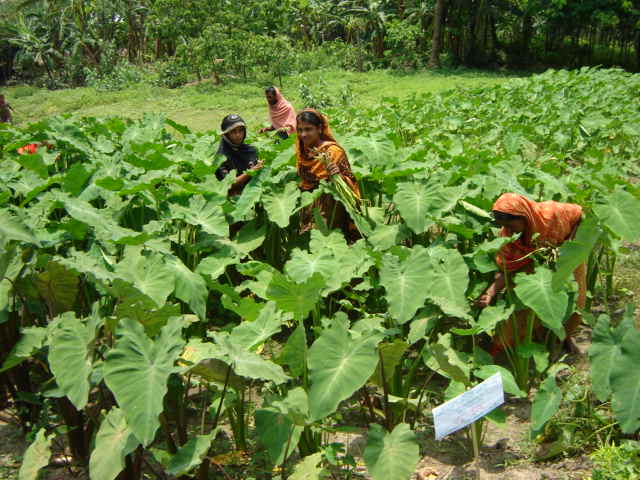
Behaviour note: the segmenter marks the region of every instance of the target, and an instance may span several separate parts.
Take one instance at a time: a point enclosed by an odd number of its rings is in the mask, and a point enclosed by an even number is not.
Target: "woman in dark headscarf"
[[[251,145],[244,143],[246,136],[246,124],[240,116],[232,113],[224,118],[221,125],[221,131],[222,135],[217,154],[225,156],[226,160],[215,172],[217,178],[221,180],[234,169],[237,178],[230,189],[231,194],[239,194],[246,183],[250,180],[251,176],[244,172],[248,170],[255,170],[262,167],[262,162],[258,160],[257,153],[257,149]]]

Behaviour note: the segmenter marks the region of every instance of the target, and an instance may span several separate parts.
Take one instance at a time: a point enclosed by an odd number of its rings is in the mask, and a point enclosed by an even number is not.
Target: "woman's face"
[[[298,136],[302,141],[305,147],[310,148],[315,146],[319,143],[321,132],[321,128],[313,124],[305,122],[297,122],[297,132]]]
[[[269,92],[269,91],[265,93],[265,95],[267,100],[270,105],[275,105],[277,102],[277,100],[275,92]]]
[[[236,145],[238,145],[242,143],[244,139],[246,134],[245,127],[239,126],[226,133],[226,135],[230,142]]]
[[[510,220],[502,220],[495,222],[499,225],[506,228],[509,233],[513,234],[517,233],[521,233],[525,231],[527,225],[526,220],[522,217]]]

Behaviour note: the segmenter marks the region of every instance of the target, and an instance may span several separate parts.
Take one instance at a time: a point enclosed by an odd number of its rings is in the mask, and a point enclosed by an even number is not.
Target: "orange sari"
[[[326,156],[330,162],[337,165],[341,176],[358,198],[361,196],[357,181],[352,171],[344,149],[338,145],[329,127],[328,122],[325,116],[313,109],[304,109],[312,112],[322,119],[320,139],[324,142],[314,149],[306,149],[300,137],[296,141],[296,161],[297,171],[301,181],[299,186],[302,191],[312,191],[316,189],[321,181],[329,178],[329,174],[320,156]],[[341,228],[349,238],[353,237],[355,228],[344,208],[340,202],[336,202],[329,194],[324,194],[311,205],[305,208],[301,214],[301,234],[315,227],[315,222],[313,218],[313,210],[317,208],[325,221],[330,228]]]
[[[556,247],[573,237],[582,217],[582,209],[579,205],[552,201],[538,202],[533,201],[521,195],[513,193],[504,193],[494,204],[492,210],[522,217],[526,220],[526,229],[518,239],[503,246],[496,256],[496,261],[501,270],[511,273],[519,271],[531,271],[534,263],[530,257],[524,258],[537,249],[543,247]],[[574,277],[579,287],[576,305],[582,310],[586,305],[586,264],[581,264],[574,272]],[[568,337],[572,334],[581,322],[580,314],[574,313],[565,326]],[[503,334],[507,342],[513,344],[513,326],[508,322],[504,327]],[[526,324],[527,310],[516,313],[518,324],[522,323]],[[504,227],[500,233],[503,237],[513,235]],[[494,351],[497,346],[494,338]],[[521,327],[519,331],[525,331]]]

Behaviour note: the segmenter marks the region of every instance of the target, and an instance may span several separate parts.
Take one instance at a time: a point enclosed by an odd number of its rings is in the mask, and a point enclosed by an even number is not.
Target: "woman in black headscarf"
[[[217,178],[221,180],[233,170],[235,170],[236,179],[230,189],[230,194],[234,195],[240,193],[246,183],[250,180],[251,176],[245,172],[248,170],[256,170],[262,167],[262,162],[258,161],[256,148],[248,144],[244,143],[246,136],[246,124],[240,116],[232,113],[224,118],[221,125],[221,131],[222,135],[217,154],[226,156],[226,160],[215,172]]]

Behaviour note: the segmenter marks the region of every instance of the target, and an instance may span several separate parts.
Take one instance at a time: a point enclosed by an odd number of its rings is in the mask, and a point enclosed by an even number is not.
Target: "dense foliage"
[[[53,118],[22,128],[0,126],[3,177],[0,186],[0,332],[0,402],[12,402],[34,440],[24,458],[19,478],[33,480],[50,455],[54,438],[65,436],[75,461],[87,467],[92,479],[140,478],[142,470],[157,477],[191,475],[206,479],[214,457],[234,449],[254,452],[251,472],[261,478],[290,475],[289,457],[302,458],[289,478],[348,478],[356,465],[336,439],[336,433],[368,431],[364,460],[372,479],[408,479],[420,457],[416,431],[432,431],[430,408],[499,371],[508,394],[519,397],[538,387],[532,410],[532,435],[542,434],[563,400],[556,376],[564,367],[549,351],[565,335],[562,323],[574,310],[575,285],[570,274],[579,263],[588,262],[592,300],[606,305],[617,252],[640,237],[636,213],[640,207],[640,190],[628,180],[639,175],[640,113],[629,92],[639,92],[640,79],[621,70],[557,71],[487,89],[456,91],[399,101],[389,99],[370,111],[329,112],[333,125],[350,158],[365,199],[361,214],[351,211],[365,237],[349,245],[340,231],[329,231],[318,218],[319,228],[299,236],[297,214],[322,191],[335,192],[329,183],[312,193],[298,191],[290,140],[277,144],[264,140],[258,143],[265,164],[238,197],[226,196],[232,178],[216,180],[216,134],[194,132],[167,119],[149,116],[142,120]],[[493,201],[505,191],[582,204],[587,212],[575,238],[556,251],[539,251],[535,275],[518,274],[516,287],[479,314],[471,304],[497,270],[492,257],[503,241],[487,219]],[[619,323],[609,314],[594,322],[594,391],[587,403],[601,409],[612,396],[614,423],[606,432],[636,432],[640,426],[640,407],[634,399],[640,385],[637,369],[640,336],[629,316]],[[549,332],[545,340],[529,334],[498,364],[486,351],[488,337],[523,304],[534,312]],[[34,154],[18,155],[17,149],[30,142],[47,144]],[[496,411],[488,419],[504,423],[504,412]],[[480,425],[471,434],[477,446]]]
[[[140,70],[131,66],[156,62],[157,82],[170,86],[180,85],[191,79],[213,76],[218,82],[222,73],[245,79],[260,73],[268,74],[273,79],[285,72],[297,72],[328,64],[360,70],[376,67],[409,69],[427,65],[507,66],[513,68],[536,66],[622,65],[630,69],[638,69],[640,54],[640,4],[630,0],[517,0],[495,1],[473,0],[333,0],[279,1],[247,0],[238,4],[224,0],[161,0],[115,1],[93,0],[7,0],[0,5],[0,84],[13,77],[23,81],[37,81],[52,87],[69,86],[87,83],[116,87]]]

